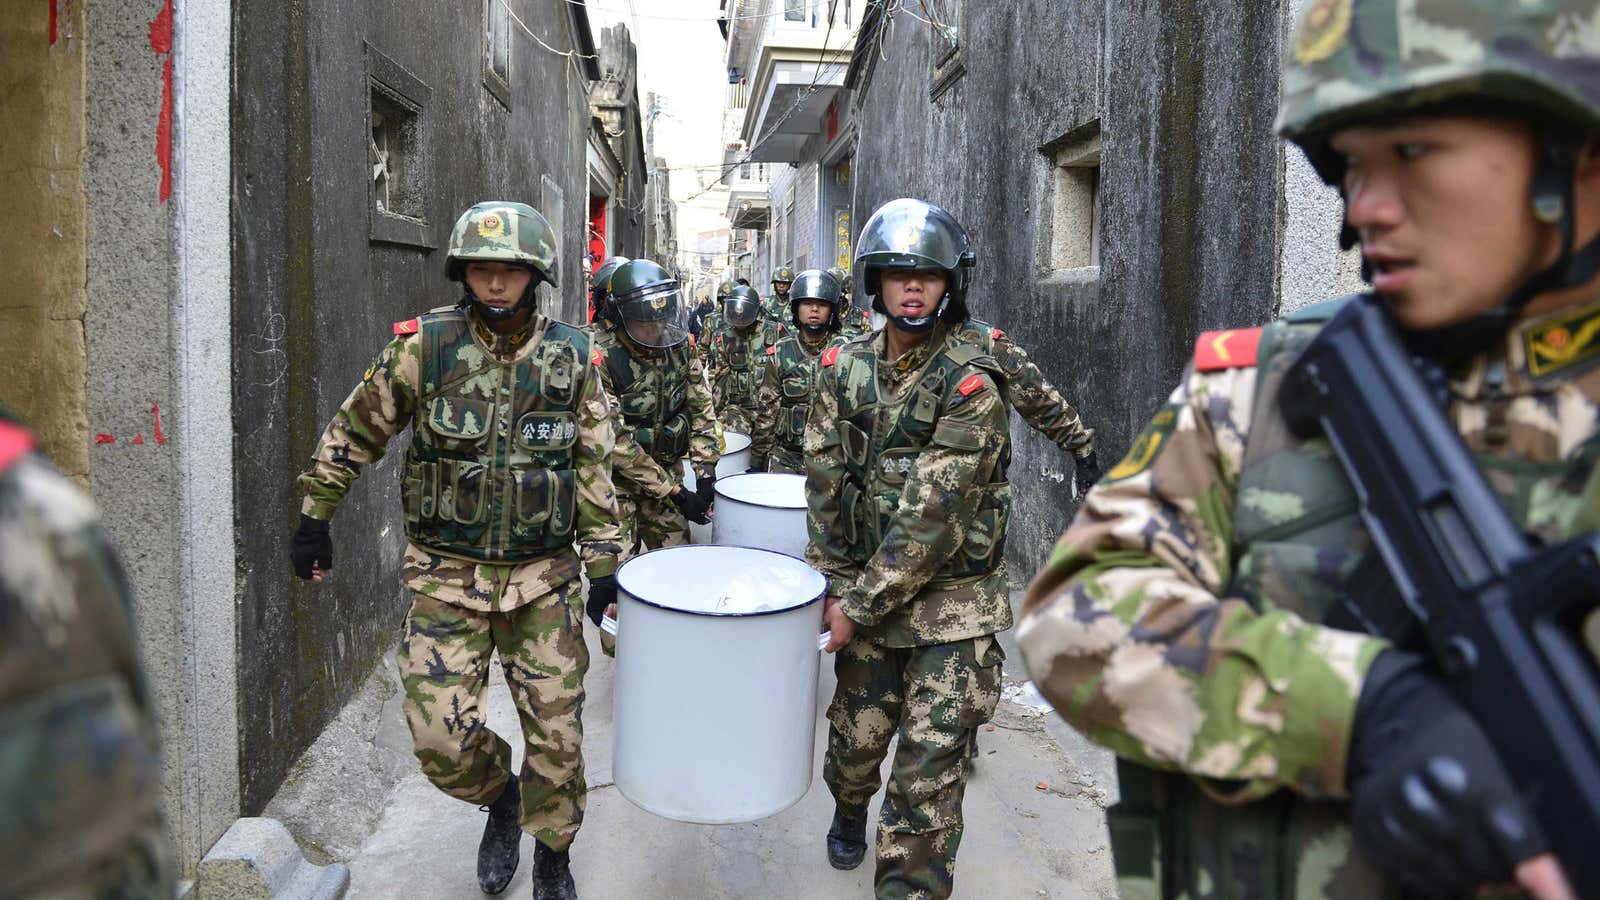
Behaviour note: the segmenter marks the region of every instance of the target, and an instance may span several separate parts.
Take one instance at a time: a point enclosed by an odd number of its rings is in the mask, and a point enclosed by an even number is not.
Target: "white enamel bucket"
[[[724,451],[718,461],[715,472],[719,480],[734,475],[744,474],[751,464],[751,452],[752,438],[748,435],[733,431],[724,431]],[[690,522],[690,541],[695,544],[709,544],[714,543],[711,525],[700,525]],[[683,486],[687,490],[695,490],[697,481],[689,460],[686,458],[680,461],[684,474]]]
[[[618,571],[619,621],[604,623],[618,635],[614,692],[614,782],[622,794],[641,809],[672,820],[704,824],[744,823],[772,816],[799,801],[810,787],[813,767],[821,618],[825,578],[800,560],[763,549],[690,545],[652,551],[629,560]]]
[[[805,476],[796,474],[750,473],[719,479],[714,487],[717,497],[713,522],[713,541],[716,545],[753,547],[772,550],[802,559],[807,542]]]

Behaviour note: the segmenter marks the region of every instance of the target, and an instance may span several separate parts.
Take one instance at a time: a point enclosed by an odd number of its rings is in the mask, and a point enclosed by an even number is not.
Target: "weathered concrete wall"
[[[36,430],[42,451],[63,471],[87,487],[90,443],[86,383],[87,358],[84,334],[87,206],[84,188],[85,124],[84,4],[68,4],[53,24],[47,7],[32,0],[0,0],[0,131],[0,197],[6,198],[6,227],[0,229],[0,357],[6,360],[7,377],[0,380],[0,403]]]
[[[294,484],[326,422],[391,336],[391,323],[458,299],[460,289],[444,279],[444,249],[458,213],[481,198],[530,201],[562,228],[560,291],[548,293],[542,306],[580,322],[583,306],[580,264],[587,197],[584,155],[589,113],[587,87],[578,62],[543,49],[515,26],[509,109],[484,86],[480,4],[441,4],[427,0],[360,0],[336,6],[291,0],[282,4],[236,4],[233,310],[236,484],[240,531],[250,536],[238,546],[240,594],[241,778],[245,814],[259,813],[288,770],[395,640],[406,605],[397,570],[404,545],[395,471],[403,440],[359,479],[334,521],[335,563],[332,580],[316,588],[291,579],[286,549],[298,516],[300,494]],[[425,86],[422,215],[432,248],[369,240],[366,44]],[[551,47],[572,48],[566,0],[517,0],[513,11]]]
[[[1179,378],[1200,330],[1261,324],[1277,311],[1283,220],[1284,156],[1271,130],[1277,97],[1276,64],[1285,15],[1276,3],[1242,4],[1220,0],[1140,0],[1130,3],[1075,3],[1023,0],[1001,14],[968,0],[961,27],[967,71],[946,94],[930,101],[933,29],[905,15],[899,18],[866,89],[856,99],[861,139],[856,161],[856,228],[877,205],[898,196],[919,196],[950,208],[970,231],[980,257],[972,297],[976,315],[1002,327],[1022,344],[1095,429],[1102,464],[1112,466]],[[1016,506],[1009,543],[1014,579],[1030,578],[1070,518],[1071,461],[1014,417]],[[1099,266],[1053,271],[1045,262],[1051,238],[1053,155],[1062,145],[1093,134],[1098,126],[1101,148]]]

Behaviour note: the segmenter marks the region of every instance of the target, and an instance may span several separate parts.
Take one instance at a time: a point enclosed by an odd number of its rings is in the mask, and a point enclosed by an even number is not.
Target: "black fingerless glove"
[[[697,476],[697,480],[695,492],[708,508],[714,503],[715,497],[714,488],[717,478],[714,473],[703,477]]]
[[[683,513],[688,520],[697,524],[709,524],[708,509],[708,504],[698,493],[679,488],[667,498]]]
[[[1075,459],[1075,479],[1077,488],[1081,492],[1087,492],[1090,487],[1099,482],[1102,476],[1102,472],[1095,452],[1091,452],[1083,457]]]
[[[614,574],[591,579],[585,609],[587,616],[597,627],[601,625],[602,619],[607,608],[617,602],[617,586]]]
[[[331,571],[333,550],[329,522],[302,514],[300,523],[291,541],[290,556],[294,575],[303,579],[311,579],[313,575],[313,564],[325,572]]]

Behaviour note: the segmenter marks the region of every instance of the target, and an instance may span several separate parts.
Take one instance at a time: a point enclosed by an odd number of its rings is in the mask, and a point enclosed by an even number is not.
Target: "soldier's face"
[[[495,262],[468,262],[465,268],[465,276],[469,288],[478,299],[486,305],[498,308],[508,308],[515,305],[524,294],[533,276],[527,268],[517,265]]]
[[[780,297],[787,297],[790,290],[791,282],[775,281],[773,283],[774,292]]]
[[[889,269],[881,275],[881,298],[890,316],[917,318],[933,314],[946,291],[947,278],[944,272],[936,270],[915,270]]]
[[[830,308],[828,304],[822,301],[808,299],[800,301],[797,312],[800,325],[823,325],[827,323],[829,316]]]
[[[1402,326],[1426,330],[1458,323],[1500,305],[1534,273],[1552,261],[1558,251],[1554,229],[1535,220],[1529,198],[1537,148],[1531,129],[1523,124],[1494,118],[1453,115],[1414,117],[1344,129],[1333,136],[1331,145],[1348,166],[1344,185],[1348,222],[1359,234],[1363,254],[1372,271],[1374,288],[1388,300]]]

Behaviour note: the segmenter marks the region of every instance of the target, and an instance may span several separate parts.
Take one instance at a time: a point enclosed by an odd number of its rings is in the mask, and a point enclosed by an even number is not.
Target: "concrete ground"
[[[585,744],[590,790],[586,822],[571,855],[579,893],[588,898],[854,898],[872,896],[872,859],[853,872],[837,872],[826,863],[823,841],[833,804],[819,774],[801,802],[775,817],[741,826],[698,826],[661,819],[634,806],[612,785],[612,663],[591,639],[594,662],[589,673]],[[351,868],[351,898],[478,898],[474,858],[485,815],[442,794],[404,762],[408,749],[392,662],[385,665],[350,711],[358,721],[334,723],[331,744],[314,749],[266,814],[283,818],[315,859],[346,861]],[[1116,800],[1111,756],[1086,744],[1049,711],[1027,683],[1015,645],[1007,642],[1006,693],[992,725],[980,734],[981,759],[964,798],[966,829],[958,858],[955,897],[966,898],[1115,898],[1103,816],[1104,806]],[[489,697],[490,724],[519,748],[514,706],[497,669]],[[821,716],[835,684],[829,664],[819,677],[816,772],[820,772],[827,725]],[[522,866],[505,896],[528,896],[533,840],[524,836]]]

